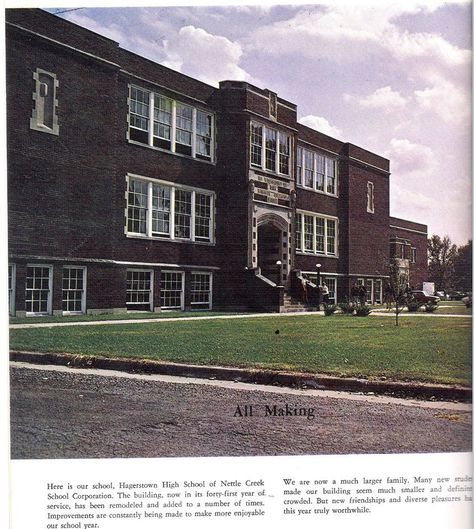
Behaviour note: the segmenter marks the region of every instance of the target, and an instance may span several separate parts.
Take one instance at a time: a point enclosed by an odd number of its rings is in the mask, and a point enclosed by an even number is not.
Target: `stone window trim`
[[[128,173],[126,176],[126,181],[125,200],[126,200],[124,233],[128,238],[136,238],[161,241],[167,241],[179,243],[189,243],[207,245],[215,245],[215,225],[216,213],[215,209],[216,199],[216,195],[214,191],[183,185],[168,181],[156,179],[139,175]],[[147,186],[147,205],[142,209],[146,209],[146,233],[129,230],[129,195],[130,181],[134,180],[142,183]],[[169,188],[170,190],[169,235],[165,236],[157,233],[152,233],[152,223],[153,211],[152,204],[153,196],[151,191],[154,184]],[[190,233],[189,237],[179,237],[175,235],[175,211],[176,203],[175,198],[178,191],[186,192],[191,194]],[[196,213],[196,195],[206,196],[210,198],[209,237],[208,239],[197,237],[196,232],[198,215]]]
[[[372,214],[375,213],[375,196],[374,183],[368,180],[367,185],[367,212]]]
[[[58,104],[57,93],[59,86],[59,82],[55,74],[39,68],[33,72],[33,78],[35,82],[35,89],[32,97],[34,104],[30,121],[30,129],[55,135],[59,135],[59,124],[57,112]],[[52,119],[51,127],[45,123],[45,98],[49,97],[49,104],[51,105]],[[48,93],[48,85],[41,81],[42,76],[48,77],[52,80],[53,93]]]

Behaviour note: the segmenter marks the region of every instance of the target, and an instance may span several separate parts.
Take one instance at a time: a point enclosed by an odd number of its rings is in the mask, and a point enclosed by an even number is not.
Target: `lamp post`
[[[278,277],[277,286],[280,286],[281,284],[281,278],[282,262],[281,260],[277,260],[276,263],[278,270]]]
[[[319,262],[317,265],[316,263],[317,281],[317,285],[320,286],[321,286],[321,268],[322,266]]]

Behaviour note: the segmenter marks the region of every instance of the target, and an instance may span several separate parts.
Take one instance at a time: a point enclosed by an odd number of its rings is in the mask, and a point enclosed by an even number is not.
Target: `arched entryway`
[[[258,265],[261,271],[261,274],[272,281],[277,284],[281,284],[282,279],[281,275],[282,271],[282,229],[271,223],[266,223],[258,226],[257,236],[258,242]]]

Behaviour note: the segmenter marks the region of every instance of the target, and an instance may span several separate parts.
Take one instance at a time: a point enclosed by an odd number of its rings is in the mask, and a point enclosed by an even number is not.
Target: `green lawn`
[[[10,348],[18,350],[68,352],[77,354],[142,358],[199,364],[253,367],[334,374],[340,376],[385,377],[398,380],[417,380],[470,385],[471,373],[471,321],[463,318],[402,318],[400,327],[395,327],[393,318],[362,318],[335,315],[331,317],[313,316],[272,317],[221,320],[181,321],[158,323],[60,327],[48,328],[10,329]]]

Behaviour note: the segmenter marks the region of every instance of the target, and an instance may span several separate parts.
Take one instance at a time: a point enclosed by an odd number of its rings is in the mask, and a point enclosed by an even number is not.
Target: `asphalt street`
[[[469,405],[456,403],[416,402],[378,396],[257,386],[248,384],[151,375],[132,375],[117,372],[22,364],[13,362],[11,366],[11,454],[13,459],[197,456],[231,456],[432,452],[471,451],[471,414]]]

